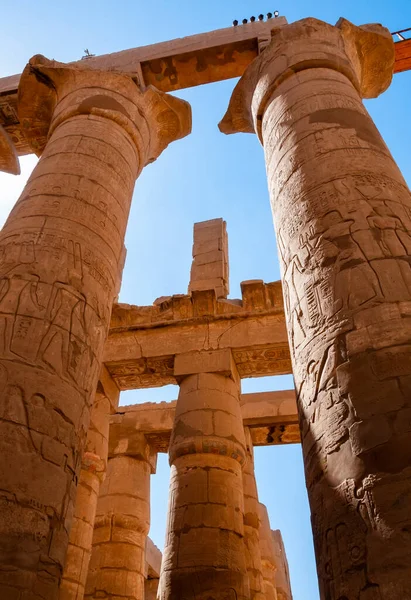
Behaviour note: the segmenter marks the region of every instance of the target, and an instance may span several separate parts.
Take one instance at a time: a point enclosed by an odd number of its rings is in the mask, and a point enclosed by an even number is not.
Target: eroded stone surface
[[[103,384],[106,378],[102,372],[91,412],[89,430],[88,430],[85,449],[83,456],[74,510],[73,522],[70,531],[69,542],[60,589],[59,600],[83,600],[91,553],[93,534],[97,505],[101,484],[105,477],[107,468],[110,418],[110,414],[119,400],[119,391],[112,389],[116,387],[113,381],[106,389]]]
[[[262,570],[262,560],[260,548],[260,511],[257,487],[255,476],[253,447],[250,430],[246,427],[244,432],[246,444],[246,461],[243,468],[244,517],[244,546],[246,566],[248,576],[250,593],[250,600],[266,600],[263,575]]]
[[[5,598],[56,600],[64,563],[80,467],[89,421],[90,405],[96,388],[113,300],[117,293],[125,229],[135,180],[144,165],[155,158],[169,142],[189,132],[189,106],[153,90],[141,92],[131,78],[122,75],[74,68],[39,57],[33,57],[20,80],[20,108],[25,131],[41,158],[0,234],[1,269],[0,276],[0,322],[1,436],[0,469],[2,476],[0,499],[0,597]]]
[[[170,447],[171,478],[168,522],[158,598],[162,600],[180,600],[184,598],[195,598],[205,600],[211,596],[217,600],[232,598],[244,600],[249,597],[249,588],[246,574],[243,538],[244,534],[243,514],[244,510],[242,467],[245,461],[245,441],[239,399],[239,380],[233,361],[231,377],[217,369],[215,360],[205,353],[204,365],[209,364],[210,371],[197,374],[179,372],[180,389]],[[226,350],[229,360],[231,352]]]
[[[226,222],[221,219],[216,219],[194,224],[193,259],[191,268],[190,281],[188,289],[189,293],[194,291],[215,289],[216,298],[226,298],[229,292],[228,248],[228,241],[226,227]]]
[[[99,598],[114,598],[121,597],[130,600],[140,600],[144,597],[145,563],[146,542],[150,521],[150,476],[153,471],[153,453],[143,434],[136,432],[130,436],[123,432],[118,435],[114,424],[110,433],[110,445],[107,475],[102,487],[97,507],[92,552],[86,586],[85,600],[93,600]]]
[[[411,288],[411,195],[383,140],[361,102],[361,97],[375,96],[389,85],[394,57],[393,43],[382,26],[355,27],[343,20],[335,28],[312,18],[287,26],[274,35],[271,44],[253,64],[238,85],[222,125],[223,131],[257,131],[264,146],[270,192],[283,278],[285,305],[302,432],[306,474],[322,599],[350,600],[411,598],[411,574],[408,561],[411,554],[411,429],[406,425],[410,402],[411,365],[409,360]]]

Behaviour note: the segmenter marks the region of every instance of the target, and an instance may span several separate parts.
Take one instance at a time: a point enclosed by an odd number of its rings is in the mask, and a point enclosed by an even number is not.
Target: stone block
[[[174,366],[174,375],[177,377],[186,376],[191,374],[204,373],[216,373],[227,376],[231,375],[235,368],[231,352],[228,348],[223,350],[202,351],[186,353],[176,356]]]

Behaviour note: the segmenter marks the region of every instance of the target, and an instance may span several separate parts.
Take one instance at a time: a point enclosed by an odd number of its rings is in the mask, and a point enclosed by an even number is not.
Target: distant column
[[[292,600],[292,596],[288,562],[280,530],[271,530],[271,535],[274,551],[274,558],[276,566],[276,588],[278,600]]]
[[[234,91],[229,110],[220,126],[224,132],[256,131],[264,147],[269,188],[281,265],[286,316],[298,403],[308,493],[322,600],[389,600],[411,597],[411,255],[411,198],[409,190],[388,149],[362,103],[362,98],[376,97],[388,87],[393,73],[394,49],[391,34],[378,24],[356,27],[342,18],[335,27],[314,19],[307,19],[277,29],[270,44],[248,68]]]
[[[60,586],[59,600],[83,600],[92,548],[92,543],[97,504],[101,484],[105,477],[107,468],[110,414],[116,409],[119,399],[119,390],[103,366],[91,413],[90,424],[87,436],[85,452],[83,456],[74,510],[73,522],[70,533],[69,543],[62,580]]]
[[[260,536],[259,540],[260,544],[260,550],[262,565],[262,571],[264,582],[264,591],[266,600],[278,600],[276,581],[277,566],[275,558],[274,548],[269,519],[267,508],[264,504],[260,503],[259,505],[260,527]]]
[[[244,507],[244,538],[246,567],[248,575],[250,588],[250,600],[266,600],[264,588],[260,547],[260,509],[255,475],[253,446],[249,427],[244,427],[246,444],[247,458],[243,471]]]
[[[0,504],[0,597],[5,599],[24,598],[57,599],[67,548],[78,479],[90,416],[90,410],[99,375],[103,348],[108,330],[112,303],[116,293],[125,232],[135,181],[145,164],[157,158],[168,143],[187,134],[190,128],[189,106],[184,102],[150,88],[142,92],[130,76],[59,63],[37,56],[32,59],[21,77],[19,89],[19,115],[26,138],[41,157],[0,235],[0,465],[1,481]]]
[[[127,598],[127,600],[142,600],[144,596],[145,574],[145,555],[146,541],[150,524],[150,475],[155,471],[156,457],[142,433],[134,432],[125,432],[120,428],[116,431],[112,424],[110,431],[110,449],[107,476],[102,486],[97,508],[94,531],[92,552],[86,585],[85,600],[95,600],[102,598]]]
[[[215,600],[249,600],[249,594],[244,551],[244,527],[243,520],[244,506],[242,470],[245,460],[245,447],[244,432],[240,407],[240,382],[230,350],[209,352],[195,352],[175,357],[175,375],[180,382],[180,391],[177,403],[175,420],[170,443],[171,480],[167,532],[160,579],[159,598],[163,600],[185,600],[211,597]]]

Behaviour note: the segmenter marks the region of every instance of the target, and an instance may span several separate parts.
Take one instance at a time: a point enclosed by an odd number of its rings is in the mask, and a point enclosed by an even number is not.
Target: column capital
[[[133,140],[140,155],[140,170],[147,164],[154,161],[171,142],[186,136],[191,130],[191,109],[187,102],[166,94],[151,86],[141,90],[136,79],[127,74],[92,69],[88,65],[68,64],[50,60],[41,55],[35,55],[30,60],[23,72],[19,83],[18,100],[19,117],[26,137],[34,152],[40,156],[52,132],[64,121],[76,115],[92,115],[110,119],[116,122],[125,129]]]
[[[20,166],[19,161],[16,150],[13,143],[8,134],[0,124],[0,171],[15,175],[20,175]]]
[[[257,133],[261,141],[262,116],[273,92],[283,82],[299,72],[310,69],[333,69],[345,75],[352,83],[362,98],[375,98],[387,89],[392,79],[395,56],[393,40],[389,30],[378,24],[356,26],[341,17],[335,26],[313,18],[307,18],[272,31],[272,41],[248,67],[233,91],[228,110],[219,125],[221,132],[228,134],[240,132]]]

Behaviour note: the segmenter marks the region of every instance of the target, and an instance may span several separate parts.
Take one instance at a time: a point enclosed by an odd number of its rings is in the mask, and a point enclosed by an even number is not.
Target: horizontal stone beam
[[[238,300],[217,299],[214,290],[202,291],[193,291],[191,295],[178,295],[162,299],[152,306],[140,307],[120,304],[114,305],[110,331],[105,347],[104,364],[120,390],[154,387],[177,383],[174,368],[175,356],[187,353],[231,348],[238,372],[241,378],[285,374],[291,373],[291,365],[288,340],[285,325],[281,281],[265,284],[259,280],[242,282],[242,298]]]
[[[290,443],[299,443],[300,439],[295,392],[294,390],[279,391],[245,394],[241,394],[241,407],[245,426],[249,427],[254,447]],[[110,439],[110,445],[124,445],[124,440],[132,437],[136,432],[143,433],[150,444],[156,452],[167,452],[176,409],[176,401],[157,403],[148,403],[119,407],[117,413],[111,416]]]
[[[241,76],[246,68],[259,53],[259,48],[270,39],[272,30],[287,24],[284,16],[266,21],[258,21],[236,27],[231,27],[151,45],[94,57],[72,63],[89,68],[127,73],[137,78],[142,86],[152,85],[163,91],[172,91]],[[14,143],[19,155],[30,154],[31,150],[26,141],[18,117],[17,96],[20,74],[7,77],[0,78],[0,121]]]

